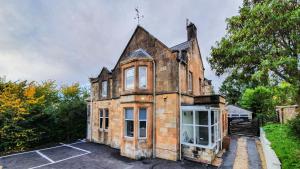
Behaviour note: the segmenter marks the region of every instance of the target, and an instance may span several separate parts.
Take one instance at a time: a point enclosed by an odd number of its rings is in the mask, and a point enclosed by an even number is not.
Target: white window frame
[[[208,108],[204,106],[181,106],[180,119],[180,140],[181,144],[198,147],[203,148],[214,149],[217,145],[217,144],[221,139],[220,119],[220,109],[218,108]],[[206,145],[196,144],[196,128],[197,126],[204,127],[208,127],[208,135],[209,133],[208,140],[208,145]],[[187,143],[183,141],[182,133],[184,125],[187,126],[191,125],[193,128],[194,136],[193,134],[194,143]],[[207,111],[208,115],[208,125],[196,125],[195,120],[195,112],[198,111]],[[193,124],[187,124],[183,124],[183,112],[187,112],[185,111],[192,111],[193,113]],[[215,114],[217,113],[217,123],[211,124],[211,111],[215,111],[214,115]],[[213,129],[218,131],[216,132],[214,132],[214,137],[217,138],[213,144],[212,139],[212,131],[211,133],[212,126],[217,126]]]
[[[148,80],[147,82],[148,73],[147,70],[147,66],[140,66],[138,67],[139,73],[139,77],[138,81],[139,85],[138,83],[140,89],[147,89],[147,84]],[[141,86],[141,73],[140,73],[142,68],[143,69],[145,70],[145,86]]]
[[[103,118],[104,114],[103,109],[99,109],[99,128],[102,129],[103,129]],[[101,110],[102,112],[102,117],[101,114]],[[102,126],[101,123],[101,119],[102,121]]]
[[[125,90],[133,90],[135,86],[135,67],[129,67],[131,68],[126,68],[124,74],[124,80],[125,86]],[[133,70],[133,82],[132,87],[128,87],[127,80],[127,73],[129,70]]]
[[[193,91],[193,74],[190,70],[188,73],[188,91]]]
[[[124,130],[125,128],[124,134],[125,132],[124,136],[127,138],[134,138],[134,109],[133,107],[126,107],[128,108],[124,108],[124,119],[125,125]],[[126,121],[133,121],[133,136],[128,136],[127,131],[127,126]],[[126,109],[132,109],[133,111],[132,110],[133,115],[133,119],[126,119]]]
[[[108,81],[104,80],[106,81],[102,81],[101,86],[101,90],[102,88],[101,92],[101,96],[103,97],[107,97],[107,91],[108,85]]]
[[[147,123],[147,119],[148,115],[147,111],[148,113],[147,108],[143,107],[141,107],[139,108],[138,117],[138,138],[141,139],[146,139],[147,137],[147,125],[148,127]],[[146,123],[146,132],[145,137],[140,137],[140,123],[141,121],[145,121]],[[140,109],[145,109],[146,111],[146,119],[140,120],[139,116],[140,118]]]

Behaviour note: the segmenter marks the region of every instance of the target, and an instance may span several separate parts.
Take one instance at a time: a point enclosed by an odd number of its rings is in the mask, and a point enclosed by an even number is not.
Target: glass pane
[[[134,68],[128,68],[130,69],[126,69],[125,72],[125,88],[128,89],[133,89],[134,85],[134,75],[135,77],[134,72]]]
[[[125,132],[126,136],[131,137],[133,137],[134,133],[134,125],[133,121],[129,120],[124,121],[126,122],[126,134]]]
[[[195,124],[198,125],[208,125],[208,111],[196,111],[195,114],[196,112],[195,117]]]
[[[189,72],[188,79],[188,87],[189,91],[192,91],[192,74],[193,73]]]
[[[213,111],[215,112],[214,119],[214,123],[217,123],[218,121],[218,111]]]
[[[194,141],[194,135],[193,137],[194,133],[193,126],[187,126],[183,125],[182,128],[182,141],[186,143],[192,143],[193,145]]]
[[[131,120],[135,119],[133,117],[133,108],[126,108],[125,111],[125,119],[133,119]]]
[[[101,108],[100,113],[100,117],[103,117],[103,110]]]
[[[102,96],[107,96],[107,81],[103,81],[102,84]]]
[[[105,129],[108,129],[109,123],[109,118],[105,118]]]
[[[209,135],[208,131],[208,127],[197,127],[196,125],[196,144],[203,145],[208,145],[209,139],[208,140]]]
[[[103,126],[103,118],[100,118],[100,120],[99,127],[102,128]]]
[[[218,123],[217,128],[216,132],[217,130],[217,138],[219,141],[220,137],[220,125]]]
[[[214,124],[214,119],[215,119],[214,115],[215,115],[214,111],[211,111],[211,124]]]
[[[105,117],[109,117],[109,110],[107,109],[105,109]]]
[[[212,143],[216,142],[215,141],[215,127],[213,126],[212,125],[211,129]]]
[[[193,111],[184,111],[182,115],[183,120],[183,124],[193,124]]]
[[[147,112],[146,108],[140,108],[139,111],[139,120],[146,120],[147,118]]]
[[[140,126],[139,131],[139,135],[140,133],[139,137],[146,137],[146,121],[140,121],[139,124],[139,128]]]
[[[146,88],[147,84],[147,67],[139,67],[139,87],[142,88]]]

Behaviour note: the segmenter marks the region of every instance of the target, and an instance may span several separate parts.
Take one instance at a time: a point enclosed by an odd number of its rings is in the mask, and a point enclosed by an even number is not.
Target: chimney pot
[[[186,27],[187,31],[187,37],[188,41],[197,37],[197,29],[195,25],[191,22],[187,25],[187,29]]]

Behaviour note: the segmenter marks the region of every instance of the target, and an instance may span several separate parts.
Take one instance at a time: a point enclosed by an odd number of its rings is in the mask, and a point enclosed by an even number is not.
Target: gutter
[[[152,62],[153,64],[153,118],[152,123],[153,121],[152,128],[152,140],[153,144],[152,148],[153,158],[156,158],[156,152],[155,147],[156,149],[156,68],[155,61],[154,58]]]
[[[90,112],[91,110],[90,115],[90,126],[91,134],[90,132],[91,140],[90,141],[94,140],[93,139],[92,134],[93,136],[93,120],[92,122],[93,118],[93,86],[91,81],[90,97],[91,99]]]
[[[180,116],[179,123],[179,131],[180,129],[179,134],[179,144],[180,142],[179,149],[179,159],[182,160],[182,154],[181,150],[182,152],[181,147],[182,149],[181,144],[181,85],[180,81],[181,83],[180,79],[181,81],[180,76],[180,68],[181,60],[179,61],[178,70],[178,78],[179,82],[178,83],[179,99],[179,111],[180,115],[179,118]]]

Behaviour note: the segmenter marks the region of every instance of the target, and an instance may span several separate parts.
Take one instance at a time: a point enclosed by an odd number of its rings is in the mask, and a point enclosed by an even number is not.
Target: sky
[[[49,80],[55,80],[60,84],[70,84],[78,82],[84,85],[88,83],[88,78],[97,76],[104,65],[112,70],[116,63],[137,25],[136,14],[134,9],[138,6],[143,16],[140,25],[169,47],[171,47],[182,42],[186,41],[186,20],[187,18],[197,26],[197,35],[205,69],[205,77],[212,80],[216,92],[222,83],[224,77],[217,77],[210,68],[207,59],[210,55],[210,50],[213,45],[225,35],[226,29],[226,24],[225,19],[238,14],[239,6],[243,5],[241,0],[147,0],[113,0],[115,1],[104,0],[0,0],[0,77],[6,76],[6,80],[27,80],[39,82]]]

